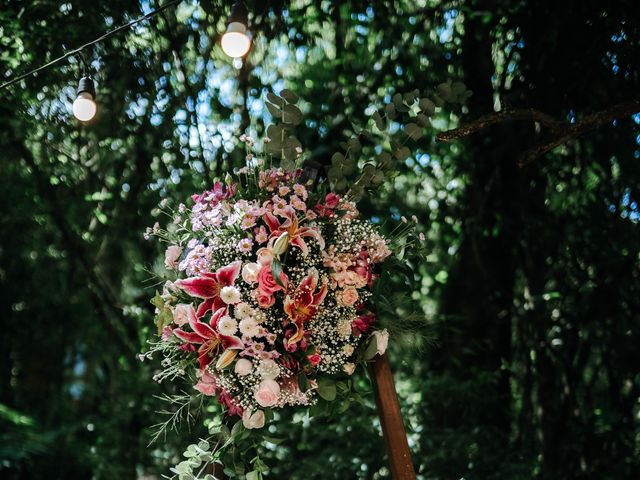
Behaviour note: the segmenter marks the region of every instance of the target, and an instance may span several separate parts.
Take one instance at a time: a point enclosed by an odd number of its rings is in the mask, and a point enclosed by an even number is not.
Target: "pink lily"
[[[287,340],[287,345],[290,346],[303,339],[304,334],[304,324],[310,321],[314,317],[318,310],[319,306],[323,301],[327,294],[327,286],[324,282],[319,291],[315,292],[318,282],[318,277],[317,273],[312,273],[303,279],[297,288],[292,297],[288,295],[284,301],[284,310],[291,320],[296,329],[294,335]]]
[[[269,212],[265,213],[263,219],[271,231],[270,238],[273,239],[280,236],[284,233],[288,233],[288,240],[290,244],[299,248],[305,257],[308,253],[309,249],[303,237],[310,237],[315,239],[323,251],[325,247],[325,243],[323,238],[318,231],[313,228],[307,227],[300,227],[298,218],[294,209],[288,206],[283,215],[285,218],[282,224],[276,216]]]
[[[200,345],[198,352],[198,358],[201,370],[211,363],[221,348],[224,350],[240,350],[244,349],[244,344],[238,337],[221,335],[216,330],[217,324],[220,318],[226,314],[226,308],[218,309],[212,316],[208,324],[199,320],[192,306],[188,314],[189,322],[192,332],[188,332],[180,328],[173,329],[173,332],[178,338],[190,344]]]
[[[226,304],[220,299],[220,292],[224,286],[232,286],[240,271],[241,265],[241,261],[237,261],[221,268],[216,273],[206,273],[199,277],[192,277],[182,280],[175,281],[175,285],[179,287],[191,296],[204,299],[199,306],[196,312],[198,319],[211,310],[216,311],[221,308],[225,308]]]

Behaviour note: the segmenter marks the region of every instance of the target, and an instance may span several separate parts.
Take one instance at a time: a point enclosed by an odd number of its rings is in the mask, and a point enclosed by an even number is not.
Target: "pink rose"
[[[272,295],[264,294],[256,290],[256,299],[258,303],[259,307],[264,309],[269,308],[275,303],[275,299]]]
[[[258,262],[262,265],[269,265],[273,257],[273,253],[269,248],[263,247],[258,250],[257,253]]]
[[[259,385],[257,390],[254,395],[255,400],[260,406],[265,407],[269,407],[273,406],[278,402],[278,398],[280,391],[280,386],[276,381],[268,379],[264,379]]]
[[[189,318],[190,314],[193,309],[193,306],[185,304],[178,304],[174,309],[173,313],[173,317],[174,323],[178,325],[178,326],[182,326],[189,322]]]
[[[199,381],[194,385],[194,388],[204,394],[204,395],[211,396],[215,395],[216,391],[216,377],[206,370],[201,370],[198,374],[200,377]]]
[[[326,195],[325,200],[325,206],[331,209],[335,208],[338,204],[340,200],[340,197],[334,193],[330,193]]]
[[[343,306],[352,306],[358,301],[359,297],[357,290],[353,287],[347,287],[341,291],[336,293],[336,299],[338,303]]]
[[[182,248],[176,245],[172,245],[167,248],[165,255],[165,266],[169,269],[173,269],[173,270],[177,269],[178,265],[178,260],[182,253]]]
[[[258,274],[257,281],[258,279],[258,287],[260,294],[271,295],[277,291],[281,290],[282,288],[275,280],[272,275],[270,265],[266,265],[261,268]]]
[[[316,353],[313,354],[307,357],[312,366],[316,366],[321,362],[321,358],[320,354]]]
[[[254,412],[249,410],[245,410],[242,416],[243,426],[248,429],[258,429],[264,427],[265,423],[265,416],[263,410],[258,410]]]

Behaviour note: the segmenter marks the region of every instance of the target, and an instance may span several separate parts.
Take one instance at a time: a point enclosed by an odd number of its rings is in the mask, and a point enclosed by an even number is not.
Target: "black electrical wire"
[[[63,55],[43,65],[0,85],[0,90],[10,86],[34,74],[51,66],[72,56],[75,56],[79,54],[85,49],[102,41],[124,30],[129,28],[138,23],[154,16],[171,7],[176,5],[183,0],[172,0],[145,15],[134,20],[126,24],[120,26],[106,33],[94,40],[72,50],[68,51]]]

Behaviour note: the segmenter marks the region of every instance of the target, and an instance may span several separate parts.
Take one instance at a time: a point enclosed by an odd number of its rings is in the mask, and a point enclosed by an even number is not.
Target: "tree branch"
[[[546,140],[526,150],[518,159],[518,165],[523,166],[528,164],[557,147],[585,133],[611,121],[640,112],[640,98],[617,104],[604,110],[593,113],[574,123],[559,120],[543,112],[532,108],[526,109],[509,109],[484,116],[458,128],[436,134],[436,140],[440,142],[447,142],[474,134],[497,124],[512,121],[531,121],[540,124],[548,130],[549,135]]]

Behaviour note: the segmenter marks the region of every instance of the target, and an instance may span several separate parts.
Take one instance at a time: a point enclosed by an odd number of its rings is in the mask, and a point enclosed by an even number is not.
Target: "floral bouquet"
[[[179,411],[195,397],[211,397],[221,405],[223,415],[209,421],[210,437],[188,447],[184,460],[171,470],[180,478],[199,478],[213,461],[224,463],[226,476],[260,479],[267,468],[257,457],[233,469],[227,466],[239,464],[231,447],[258,435],[276,410],[294,407],[305,408],[351,395],[355,367],[385,351],[389,336],[378,320],[377,281],[382,273],[400,264],[400,252],[420,242],[414,231],[416,224],[403,218],[393,236],[386,238],[377,226],[361,215],[356,203],[370,188],[381,184],[394,161],[402,161],[410,154],[406,146],[388,137],[385,143],[395,148],[390,153],[378,148],[374,162],[361,162],[362,142],[374,137],[366,130],[358,131],[344,146],[346,151],[335,153],[322,182],[317,171],[306,169],[302,146],[290,132],[302,119],[296,96],[288,89],[278,95],[269,94],[267,106],[279,124],[269,126],[259,149],[253,138],[243,135],[239,139],[246,149],[246,165],[209,190],[193,195],[189,206],[181,204],[174,210],[167,209],[167,201],[161,205],[172,220],[165,230],[157,224],[146,233],[166,241],[165,266],[171,275],[153,301],[160,338],[143,357],[159,352],[165,357],[155,379],[192,378],[194,393],[185,395]],[[413,93],[395,98],[372,118],[380,131],[401,113],[414,120],[401,129],[407,139],[419,139],[436,104]],[[460,88],[452,97],[465,96]]]

